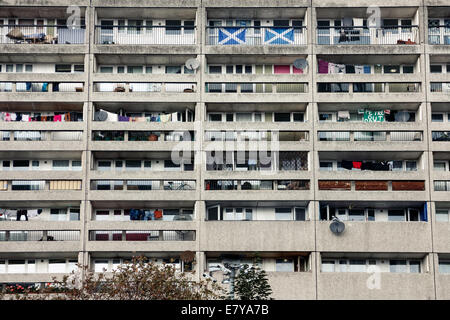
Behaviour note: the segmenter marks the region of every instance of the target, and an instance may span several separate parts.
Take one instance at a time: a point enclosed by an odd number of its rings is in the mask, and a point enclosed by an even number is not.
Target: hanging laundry
[[[347,67],[343,64],[335,64],[335,73],[345,73],[345,69],[346,71],[345,67]]]
[[[358,161],[354,161],[352,162],[353,168],[360,169],[361,169],[362,162]]]
[[[323,60],[319,60],[318,62],[319,68],[319,73],[321,74],[325,74],[329,73],[329,64],[328,62]]]
[[[353,165],[352,161],[342,160],[341,163],[341,167],[348,170],[352,170],[353,166]]]
[[[28,115],[23,115],[22,117],[22,121],[25,122],[29,122],[30,120],[30,116]]]
[[[328,73],[332,74],[336,73],[336,65],[333,63],[329,63],[328,66]]]
[[[350,74],[356,73],[355,68],[355,66],[353,65],[345,65],[345,73]]]
[[[350,119],[350,115],[349,111],[338,111],[338,119]]]
[[[125,122],[129,122],[130,120],[130,118],[126,116],[122,116],[118,115],[118,121]]]
[[[364,73],[367,74],[371,74],[371,66],[369,65],[364,65]]]

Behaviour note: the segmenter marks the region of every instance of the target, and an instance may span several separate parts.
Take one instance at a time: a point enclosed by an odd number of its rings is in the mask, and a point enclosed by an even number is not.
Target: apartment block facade
[[[251,263],[256,255],[267,274],[276,299],[450,299],[450,0],[347,1],[341,0],[71,0],[5,0],[0,3],[0,223],[0,283],[3,289],[13,284],[43,285],[72,271],[78,262],[95,272],[110,271],[133,256],[144,255],[158,263],[171,263],[180,271],[194,271],[196,279],[224,277],[220,267],[227,263]],[[338,234],[329,229],[334,217],[344,222],[345,230]]]

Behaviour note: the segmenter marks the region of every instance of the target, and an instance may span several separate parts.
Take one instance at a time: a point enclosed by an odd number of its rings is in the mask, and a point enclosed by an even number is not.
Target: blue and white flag
[[[218,44],[226,45],[245,44],[246,38],[246,28],[232,27],[224,27],[219,29],[219,35]]]
[[[265,44],[293,44],[294,42],[294,29],[292,28],[266,28],[265,31]]]

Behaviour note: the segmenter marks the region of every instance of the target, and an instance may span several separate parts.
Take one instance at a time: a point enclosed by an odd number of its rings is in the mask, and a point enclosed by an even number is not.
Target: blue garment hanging
[[[421,221],[425,221],[425,222],[429,221],[427,219],[427,203],[425,202],[422,209],[420,211],[420,217]]]

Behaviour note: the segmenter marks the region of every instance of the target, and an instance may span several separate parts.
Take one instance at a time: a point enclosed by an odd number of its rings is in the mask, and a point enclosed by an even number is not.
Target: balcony
[[[80,230],[19,230],[7,231],[0,231],[0,246],[3,252],[39,252],[43,251],[62,252],[78,252],[80,249]]]
[[[43,24],[36,25],[30,24],[21,24],[19,25],[4,25],[0,33],[0,44],[62,44],[66,45],[77,44],[85,44],[85,26],[75,26],[69,29],[67,25]]]
[[[450,19],[445,19],[445,25],[436,25],[436,26],[431,22],[429,20],[428,35],[428,44],[431,45],[450,45]]]
[[[0,146],[7,149],[9,148],[14,149],[33,150],[37,151],[44,150],[84,150],[81,141],[83,141],[83,131],[64,131],[56,130],[54,131],[0,131],[0,137],[3,139],[0,142]],[[70,144],[66,143],[69,141],[73,142]]]

